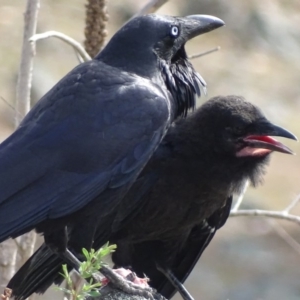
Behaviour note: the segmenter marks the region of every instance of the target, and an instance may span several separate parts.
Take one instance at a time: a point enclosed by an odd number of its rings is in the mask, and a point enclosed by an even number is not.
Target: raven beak
[[[243,137],[244,147],[235,154],[239,157],[248,156],[263,156],[273,151],[289,154],[294,154],[294,152],[286,146],[280,142],[270,136],[277,136],[295,140],[297,141],[297,137],[295,135],[283,128],[272,124],[272,123],[265,122],[259,125],[259,134],[255,134],[249,135],[244,138]]]
[[[187,41],[197,36],[211,31],[225,25],[224,21],[216,17],[208,15],[191,15],[186,17],[182,18],[181,17],[183,24],[182,30],[184,31],[184,36],[186,40]]]

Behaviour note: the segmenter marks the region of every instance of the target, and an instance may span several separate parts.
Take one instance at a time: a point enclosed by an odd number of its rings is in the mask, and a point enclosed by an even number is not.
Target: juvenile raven
[[[270,155],[273,151],[291,154],[291,150],[270,136],[280,136],[292,139],[297,138],[286,130],[269,122],[257,107],[237,96],[215,97],[208,101],[186,119],[181,119],[171,126],[166,136],[121,203],[117,212],[111,220],[111,229],[101,226],[97,228],[93,247],[98,249],[107,241],[117,244],[118,248],[111,258],[117,267],[129,267],[140,276],[147,275],[150,279],[150,285],[167,298],[171,297],[177,289],[188,299],[186,292],[181,285],[186,279],[217,230],[224,225],[229,215],[233,193],[238,193],[245,180],[249,179],[254,187],[261,181]],[[60,284],[63,278],[59,275],[63,261],[43,245],[16,274],[8,284],[17,299],[25,299],[34,292],[43,293],[53,282]],[[77,247],[76,241],[80,238],[81,230],[71,228],[70,233],[69,248]]]
[[[112,214],[160,142],[173,120],[195,106],[195,94],[200,95],[200,86],[206,86],[188,60],[183,46],[189,39],[224,25],[223,21],[211,16],[195,15],[182,18],[163,16],[153,14],[135,18],[122,27],[112,38],[106,47],[95,59],[77,66],[50,90],[30,111],[17,130],[0,145],[0,243],[10,237],[16,237],[34,228],[39,232],[44,234],[45,243],[53,250],[71,264],[76,265],[73,255],[66,249],[67,241],[67,226],[79,227],[83,233],[78,242],[80,247],[91,248],[94,232],[97,224]]]

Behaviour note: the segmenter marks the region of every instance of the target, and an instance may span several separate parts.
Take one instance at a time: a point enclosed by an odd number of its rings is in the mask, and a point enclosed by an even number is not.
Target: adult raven
[[[95,236],[94,247],[98,249],[107,241],[117,244],[118,248],[112,257],[116,267],[129,267],[140,276],[147,275],[150,279],[150,285],[168,299],[179,289],[185,299],[189,298],[182,285],[216,232],[227,220],[230,210],[233,193],[238,193],[245,180],[249,179],[254,187],[261,181],[270,153],[274,151],[292,154],[291,150],[270,136],[280,136],[296,140],[295,136],[286,130],[269,122],[257,107],[237,96],[214,97],[186,119],[179,120],[170,128],[164,139],[123,200],[113,218],[110,232],[106,227],[98,226]],[[63,278],[59,275],[63,261],[43,245],[16,274],[8,284],[17,300],[26,298],[34,292],[42,293],[54,282],[59,285]],[[76,240],[81,238],[78,228],[70,231],[70,248],[77,247]]]
[[[173,120],[195,106],[195,94],[200,95],[200,86],[206,86],[188,60],[184,48],[185,43],[191,38],[224,25],[223,21],[212,16],[196,15],[180,18],[152,14],[135,18],[123,26],[112,38],[103,51],[92,60],[76,67],[53,87],[30,111],[17,130],[0,145],[0,243],[10,237],[16,237],[34,228],[39,232],[44,234],[45,243],[53,250],[71,264],[77,265],[71,253],[66,249],[67,241],[66,226],[79,227],[83,233],[80,240],[80,247],[91,248],[95,227],[113,212],[162,139]]]

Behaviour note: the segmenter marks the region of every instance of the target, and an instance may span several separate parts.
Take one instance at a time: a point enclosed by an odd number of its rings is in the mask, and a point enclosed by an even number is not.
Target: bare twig
[[[300,254],[300,244],[276,221],[274,220],[269,220],[269,223],[280,238],[281,238],[292,248],[299,254]]]
[[[207,51],[192,55],[187,58],[192,59],[193,59],[201,57],[212,53],[215,52],[219,51],[222,48],[219,46],[217,47],[216,47]]]
[[[299,203],[300,199],[300,193],[283,211],[283,212],[288,213]]]
[[[78,42],[72,38],[60,32],[54,31],[49,31],[31,36],[30,41],[32,43],[33,43],[39,40],[48,38],[53,37],[54,37],[58,38],[62,40],[73,47],[78,54],[82,57],[84,61],[88,61],[92,59],[91,58],[82,45]]]
[[[15,107],[9,103],[6,99],[1,96],[0,95],[0,99],[10,108],[14,111],[16,112],[14,113],[20,115],[20,113],[16,111]]]
[[[135,14],[132,18],[143,15],[151,13],[154,13],[156,11],[163,5],[167,2],[169,1],[167,0],[150,0],[139,12]]]
[[[246,180],[243,185],[242,190],[236,202],[234,207],[232,208],[231,212],[234,212],[238,210],[244,198],[244,197],[249,185],[249,180]]]
[[[18,77],[17,89],[16,96],[16,111],[20,112],[16,116],[16,120],[15,124],[18,126],[23,117],[27,114],[30,109],[30,95],[32,76],[33,64],[33,60],[35,53],[35,43],[30,43],[29,38],[35,34],[37,22],[37,18],[39,7],[39,0],[28,0],[26,10],[24,16],[24,26],[23,43],[22,47],[20,67]]]
[[[27,0],[26,10],[24,16],[24,27],[23,42],[22,46],[20,67],[19,69],[17,86],[16,91],[16,110],[15,124],[16,128],[30,109],[30,94],[32,77],[33,61],[35,53],[35,43],[29,43],[29,39],[36,31],[37,18],[39,7],[39,0]],[[11,240],[3,242],[0,246],[0,280],[1,284],[6,284],[13,274],[14,274],[17,255],[17,249],[14,242]],[[28,245],[30,248],[34,240],[30,240]],[[24,245],[25,248],[28,244]]]
[[[232,211],[230,214],[231,217],[244,216],[256,216],[272,218],[290,221],[300,225],[300,216],[294,215],[287,213],[284,211],[277,211],[253,209],[245,209],[247,210],[242,210]]]
[[[249,185],[249,180],[247,180],[244,184],[242,191],[236,202],[235,206],[231,209],[230,215],[231,217],[242,216],[256,216],[265,217],[284,220],[290,221],[299,225],[300,225],[300,216],[294,215],[289,213],[292,208],[293,208],[299,203],[300,199],[300,193],[284,210],[280,211],[265,210],[255,209],[250,209],[240,210],[239,208],[244,198],[246,192]]]
[[[35,43],[29,41],[30,37],[34,35],[36,31],[38,11],[39,10],[40,2],[39,0],[27,0],[27,6],[26,11],[24,17],[24,29],[22,50],[21,57],[21,62],[18,76],[17,91],[16,104],[15,108],[16,116],[16,121],[15,125],[18,126],[21,121],[30,109],[30,97],[32,81],[33,61],[35,54]],[[19,248],[14,248],[13,252],[18,252],[22,263],[23,263],[31,256],[33,252],[36,239],[36,235],[35,232],[30,232],[18,238]],[[11,254],[14,261],[15,266],[16,256]]]
[[[1,96],[0,95],[0,99],[9,107],[14,111],[15,111],[15,107],[11,104],[4,98]]]
[[[107,33],[106,26],[109,16],[107,10],[107,0],[87,0],[86,11],[86,19],[85,36],[86,38],[84,43],[86,51],[88,52],[91,57],[95,57],[97,54],[103,47]]]

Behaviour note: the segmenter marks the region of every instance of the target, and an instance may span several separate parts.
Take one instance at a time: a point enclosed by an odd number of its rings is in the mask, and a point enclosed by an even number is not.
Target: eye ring
[[[172,26],[170,31],[170,35],[173,37],[177,37],[179,34],[179,30],[178,26]]]

